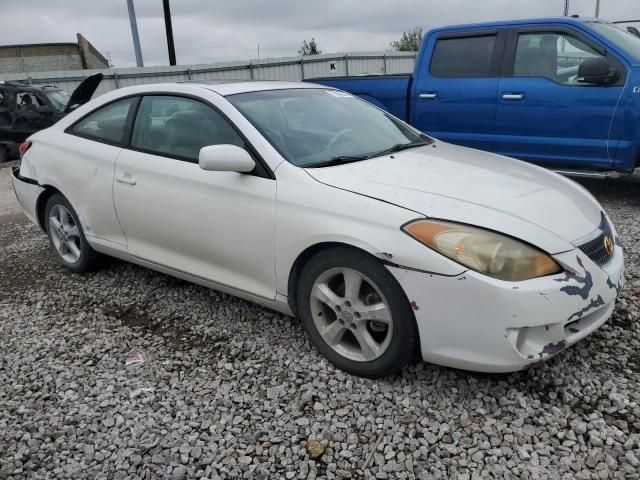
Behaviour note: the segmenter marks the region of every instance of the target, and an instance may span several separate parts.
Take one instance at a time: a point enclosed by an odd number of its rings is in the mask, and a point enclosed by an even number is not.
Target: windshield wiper
[[[333,157],[328,160],[319,163],[306,166],[306,168],[311,168],[324,167],[338,165],[346,164],[368,159],[371,155],[342,155]]]
[[[305,168],[312,168],[323,167],[346,164],[381,156],[412,148],[414,148],[431,144],[432,140],[425,140],[421,141],[407,143],[396,144],[389,148],[380,151],[367,154],[357,155],[342,155],[330,158],[329,160],[319,163],[306,166]]]
[[[425,140],[421,141],[400,144],[396,144],[391,147],[374,153],[369,155],[368,158],[372,158],[402,151],[407,149],[420,147],[431,144],[433,142],[430,140]]]

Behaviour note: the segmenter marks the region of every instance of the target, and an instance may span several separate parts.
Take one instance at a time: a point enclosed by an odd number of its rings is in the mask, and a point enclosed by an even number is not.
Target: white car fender
[[[346,244],[365,251],[387,263],[446,276],[456,276],[467,269],[432,250],[400,231],[400,227],[407,222],[422,217],[418,213],[389,203],[323,184],[312,179],[305,170],[290,164],[284,164],[277,170],[276,258],[277,292],[283,295],[287,294],[290,273],[297,258],[309,248],[326,243]]]
[[[46,148],[30,148],[22,159],[21,174],[36,181],[43,187],[52,187],[66,197],[77,213],[88,240],[92,244],[92,238],[98,238],[111,244],[125,246],[126,242],[115,213],[113,205],[112,186],[115,161],[122,148],[81,138],[77,136],[63,133],[55,126],[50,129],[43,130],[32,137],[34,144],[46,145]],[[65,135],[64,145],[59,142],[59,135]],[[49,161],[51,153],[55,154],[56,162]]]

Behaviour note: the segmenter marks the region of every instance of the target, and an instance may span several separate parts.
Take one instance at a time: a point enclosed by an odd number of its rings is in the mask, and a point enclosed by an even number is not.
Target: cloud
[[[472,22],[559,15],[563,7],[563,0],[413,0],[378,1],[364,0],[327,0],[311,2],[296,0],[172,0],[171,6],[178,64],[206,63],[257,58],[258,43],[262,57],[295,56],[302,40],[315,37],[324,52],[388,50],[390,41],[398,38],[405,31],[419,25],[426,30],[435,26]],[[104,54],[109,54],[115,66],[135,66],[126,0],[67,0],[60,2],[45,0],[0,0],[2,11],[0,18],[0,44],[74,42],[76,32],[81,32]],[[134,0],[145,66],[168,64],[162,4],[159,0]],[[637,0],[602,0],[600,16],[614,20],[626,19]],[[571,12],[586,16],[593,15],[596,0],[572,0]]]

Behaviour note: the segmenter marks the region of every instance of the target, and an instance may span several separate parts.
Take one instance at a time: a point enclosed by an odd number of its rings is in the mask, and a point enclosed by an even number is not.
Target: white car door
[[[122,151],[117,160],[114,181],[114,197],[117,214],[126,238],[130,254],[147,261],[269,299],[275,298],[275,219],[276,181],[266,176],[228,172],[203,171],[198,164],[198,152],[203,146],[218,144],[246,145],[243,139],[222,115],[205,103],[186,97],[163,95],[151,95],[142,98],[132,133],[131,147]]]
[[[114,208],[112,185],[116,159],[121,151],[127,131],[127,119],[135,103],[135,98],[126,98],[103,105],[80,119],[62,134],[56,128],[39,132],[43,143],[49,146],[42,155],[48,155],[43,160],[48,162],[55,157],[55,167],[41,172],[39,179],[42,183],[58,187],[72,204],[80,218],[85,234],[94,245],[121,250],[126,246],[126,241]]]

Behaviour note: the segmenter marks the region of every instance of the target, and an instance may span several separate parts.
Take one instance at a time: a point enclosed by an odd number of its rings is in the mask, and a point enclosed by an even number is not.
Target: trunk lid
[[[104,77],[103,73],[96,73],[85,78],[73,92],[65,108],[65,114],[88,102],[92,97]]]

